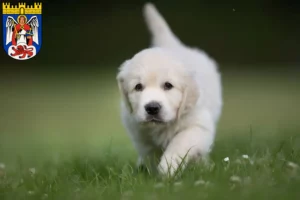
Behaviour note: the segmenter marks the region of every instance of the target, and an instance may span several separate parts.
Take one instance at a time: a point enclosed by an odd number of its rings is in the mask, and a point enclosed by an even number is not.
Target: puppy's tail
[[[162,15],[160,14],[152,3],[146,3],[144,7],[144,16],[149,30],[152,35],[152,44],[153,46],[162,47],[175,47],[180,45],[181,44],[180,40],[176,37],[169,27],[167,23],[164,19]]]

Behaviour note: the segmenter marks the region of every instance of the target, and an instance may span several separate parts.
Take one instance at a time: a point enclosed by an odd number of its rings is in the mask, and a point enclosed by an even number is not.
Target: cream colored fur
[[[120,68],[117,78],[122,98],[121,110],[123,123],[139,155],[138,165],[143,165],[148,164],[149,169],[157,169],[160,174],[173,176],[181,163],[183,168],[190,160],[208,156],[214,141],[217,123],[222,110],[222,96],[220,75],[217,70],[217,63],[202,51],[195,48],[186,47],[172,32],[166,22],[153,5],[149,3],[144,6],[144,13],[147,24],[152,35],[152,42],[153,46],[138,53],[132,58],[124,62]],[[158,117],[161,121],[148,121],[151,119],[145,110],[145,106],[150,102],[159,102],[161,106]],[[163,87],[166,82],[172,83],[173,89],[167,90]],[[135,88],[137,84],[142,84],[143,89],[138,92]]]

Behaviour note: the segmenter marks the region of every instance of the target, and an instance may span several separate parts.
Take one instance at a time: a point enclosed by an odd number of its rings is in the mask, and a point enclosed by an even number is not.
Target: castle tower
[[[27,5],[26,7],[26,3],[18,3],[18,5],[10,5],[10,3],[2,3],[2,10],[3,14],[42,14],[42,3],[34,3],[34,5]]]

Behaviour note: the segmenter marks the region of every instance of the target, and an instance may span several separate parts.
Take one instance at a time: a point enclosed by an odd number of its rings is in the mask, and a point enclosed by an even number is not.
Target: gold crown
[[[2,3],[2,10],[3,14],[42,14],[42,3],[34,3],[34,5],[27,5],[26,7],[26,3],[18,3],[18,5],[10,5],[10,3]]]

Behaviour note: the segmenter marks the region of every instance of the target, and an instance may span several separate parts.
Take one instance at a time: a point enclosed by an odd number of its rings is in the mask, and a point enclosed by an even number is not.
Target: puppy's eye
[[[171,83],[167,82],[165,82],[164,86],[164,90],[169,90],[173,88],[173,85]]]
[[[142,91],[143,89],[143,85],[140,83],[138,83],[135,87],[134,89],[137,91]]]

